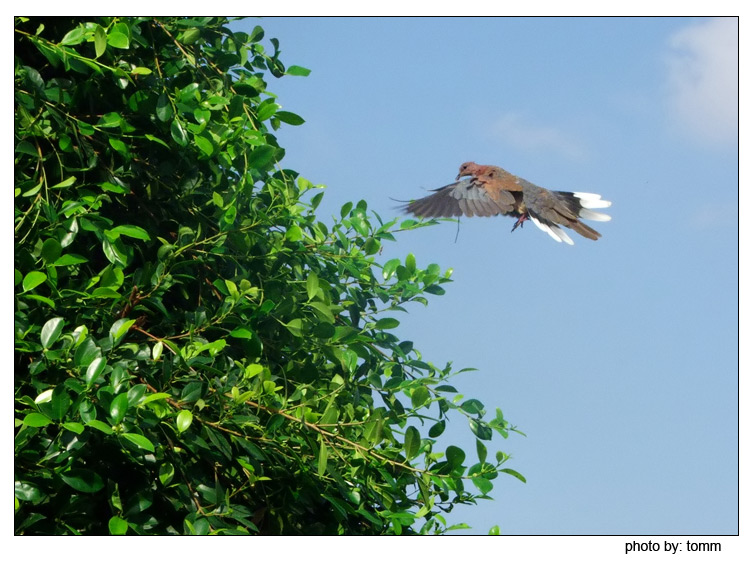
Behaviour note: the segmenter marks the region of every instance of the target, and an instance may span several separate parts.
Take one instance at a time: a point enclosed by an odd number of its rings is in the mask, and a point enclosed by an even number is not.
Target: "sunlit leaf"
[[[154,446],[151,441],[142,435],[133,433],[123,433],[119,435],[126,439],[134,444],[138,447],[147,451],[154,452],[155,450]]]
[[[26,415],[23,420],[24,424],[30,427],[42,427],[48,425],[53,422],[48,417],[42,414],[34,412]]]
[[[113,423],[116,424],[123,420],[127,411],[128,405],[128,398],[126,393],[121,393],[113,399],[110,405],[109,412],[110,417]]]
[[[32,271],[25,276],[22,282],[22,286],[24,291],[29,291],[35,288],[47,280],[47,276],[45,273],[38,271]]]
[[[108,527],[111,535],[126,535],[128,528],[128,523],[124,520],[117,516],[114,516],[109,519],[108,523]]]
[[[61,334],[65,322],[62,317],[57,317],[47,321],[42,328],[41,333],[41,343],[46,348],[50,348],[57,340]]]
[[[181,410],[177,416],[176,421],[176,425],[178,429],[179,433],[185,432],[190,426],[193,420],[193,414],[188,410]]]

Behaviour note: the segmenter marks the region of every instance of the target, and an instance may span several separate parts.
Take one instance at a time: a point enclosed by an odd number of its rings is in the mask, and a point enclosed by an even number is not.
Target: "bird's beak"
[[[461,178],[466,176],[470,176],[471,174],[467,172],[460,172],[456,177],[456,181],[460,180]]]

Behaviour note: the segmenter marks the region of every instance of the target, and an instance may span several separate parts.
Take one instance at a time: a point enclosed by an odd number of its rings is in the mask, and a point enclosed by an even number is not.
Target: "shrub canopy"
[[[308,69],[282,65],[276,38],[264,49],[262,27],[247,33],[229,30],[226,18],[116,18],[36,20],[15,19],[15,484],[16,534],[273,534],[440,533],[449,530],[443,513],[488,494],[499,471],[522,477],[502,464],[509,458],[501,451],[489,460],[486,445],[495,430],[505,438],[511,428],[499,410],[487,421],[481,401],[463,398],[448,382],[452,367],[437,368],[391,331],[400,323],[393,315],[410,302],[426,303],[426,294],[441,295],[451,274],[435,264],[420,268],[413,255],[378,263],[379,250],[398,232],[430,225],[413,220],[385,222],[362,201],[346,205],[330,225],[317,219],[315,212],[324,190],[280,164],[284,154],[273,133],[281,126],[303,124],[301,116],[282,110],[266,81],[271,77],[308,75]],[[459,446],[435,447],[452,410],[466,417],[477,443],[473,461]]]

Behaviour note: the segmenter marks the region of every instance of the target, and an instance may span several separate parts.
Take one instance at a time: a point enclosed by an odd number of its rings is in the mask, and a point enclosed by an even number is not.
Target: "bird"
[[[455,182],[433,190],[433,194],[410,202],[402,207],[403,211],[424,218],[490,216],[504,215],[518,218],[511,231],[523,226],[524,221],[530,220],[540,229],[557,241],[573,245],[573,241],[562,227],[566,227],[591,240],[599,239],[601,234],[579,220],[610,221],[611,216],[591,210],[611,206],[611,202],[603,200],[599,194],[580,192],[552,191],[536,185],[497,166],[477,164],[473,162],[466,162],[461,165]]]

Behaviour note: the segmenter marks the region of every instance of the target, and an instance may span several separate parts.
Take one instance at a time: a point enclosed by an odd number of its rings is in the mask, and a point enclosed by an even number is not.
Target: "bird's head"
[[[458,176],[457,174],[456,181],[463,177],[470,176],[478,175],[480,171],[480,166],[474,162],[465,162],[460,166]]]

